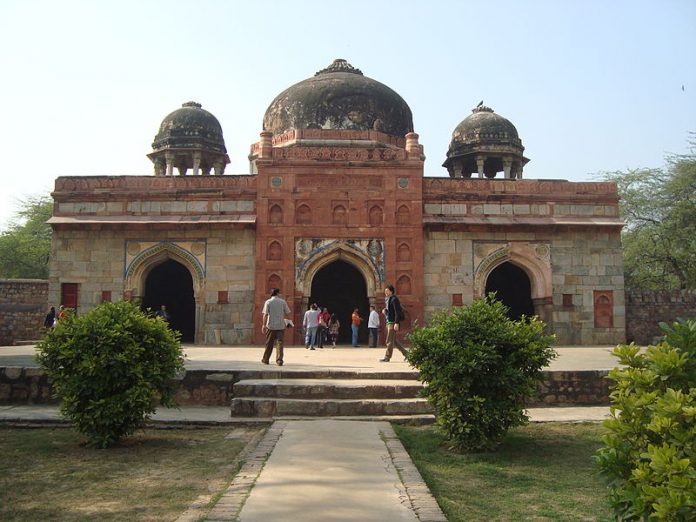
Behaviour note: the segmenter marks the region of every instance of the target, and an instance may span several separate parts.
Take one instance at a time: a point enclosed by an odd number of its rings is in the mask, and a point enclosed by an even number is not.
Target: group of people
[[[277,344],[276,357],[276,365],[283,366],[284,333],[286,328],[293,326],[290,316],[291,311],[286,301],[280,297],[280,289],[272,288],[270,297],[264,304],[262,312],[262,331],[266,337],[265,348],[261,362],[268,365],[273,349]],[[302,325],[305,331],[305,347],[314,351],[316,346],[323,348],[325,342],[330,341],[335,348],[340,326],[340,322],[335,314],[329,314],[327,307],[321,308],[314,302],[304,314]],[[393,285],[387,285],[384,290],[385,296],[385,306],[382,311],[386,322],[386,352],[380,362],[389,362],[396,347],[405,357],[407,351],[397,338],[400,323],[404,321],[404,313],[400,302],[395,293]],[[368,318],[368,328],[371,347],[376,347],[379,334],[380,319],[375,307],[370,305],[370,314]],[[357,307],[351,315],[352,345],[357,348],[359,327],[363,320]]]
[[[44,328],[52,328],[61,320],[65,317],[66,309],[64,305],[60,305],[57,313],[54,306],[50,307],[49,311],[45,317],[44,324]]]
[[[305,347],[311,350],[315,350],[315,345],[322,349],[325,343],[330,342],[335,349],[340,327],[340,322],[335,314],[330,314],[327,308],[323,307],[321,310],[317,304],[313,303],[305,313],[303,319],[303,328],[305,332]]]

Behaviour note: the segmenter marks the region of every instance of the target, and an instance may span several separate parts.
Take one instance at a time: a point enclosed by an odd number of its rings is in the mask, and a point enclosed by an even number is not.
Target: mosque
[[[249,175],[224,174],[229,161],[219,121],[198,103],[188,102],[164,118],[152,145],[154,175],[60,177],[55,182],[52,247],[49,282],[49,303],[61,303],[82,313],[105,301],[134,300],[154,309],[165,303],[185,342],[238,345],[261,342],[260,311],[271,287],[278,287],[290,305],[297,325],[309,304],[316,302],[337,314],[347,337],[351,311],[357,307],[366,318],[370,304],[382,308],[384,285],[393,283],[406,311],[407,323],[423,324],[438,310],[464,305],[494,290],[513,316],[537,314],[564,345],[617,344],[625,339],[624,285],[617,189],[614,183],[522,179],[527,160],[516,126],[481,103],[455,127],[440,177],[424,177],[425,156],[407,104],[399,94],[340,59],[309,78],[287,88],[272,101],[265,113],[259,141],[251,145]],[[295,343],[302,343],[300,328],[293,328],[289,337]]]

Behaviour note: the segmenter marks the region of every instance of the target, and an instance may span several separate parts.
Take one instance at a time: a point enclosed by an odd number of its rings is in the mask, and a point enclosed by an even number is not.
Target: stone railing
[[[672,323],[679,318],[686,319],[696,319],[696,291],[691,290],[658,291],[648,290],[627,289],[625,293],[626,321],[627,327],[626,336],[628,341],[641,345],[654,344],[662,333],[659,327],[660,322]]]

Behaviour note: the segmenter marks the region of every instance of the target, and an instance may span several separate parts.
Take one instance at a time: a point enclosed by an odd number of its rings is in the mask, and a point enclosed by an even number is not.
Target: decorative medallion
[[[409,184],[409,182],[408,178],[399,178],[398,182],[398,186],[403,189],[403,188],[407,188]]]
[[[282,184],[282,178],[278,176],[276,176],[271,178],[271,183],[272,187],[277,188],[281,186]]]

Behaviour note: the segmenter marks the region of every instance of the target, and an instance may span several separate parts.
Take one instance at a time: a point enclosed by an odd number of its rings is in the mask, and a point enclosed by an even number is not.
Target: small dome
[[[472,110],[472,114],[459,123],[453,132],[449,150],[448,157],[474,150],[479,146],[492,145],[505,145],[519,149],[520,155],[524,150],[516,128],[509,120],[497,114],[490,107],[484,106],[482,102]]]
[[[200,103],[191,101],[183,104],[181,108],[174,111],[164,118],[152,145],[153,150],[172,149],[195,149],[226,153],[226,149],[221,126],[218,120],[209,112],[203,109]]]
[[[319,71],[313,76],[290,87],[277,96],[269,106],[264,116],[263,129],[277,135],[292,129],[375,130],[401,138],[413,130],[412,114],[410,108],[400,95],[385,85],[368,77],[344,60],[338,58],[328,67]]]

